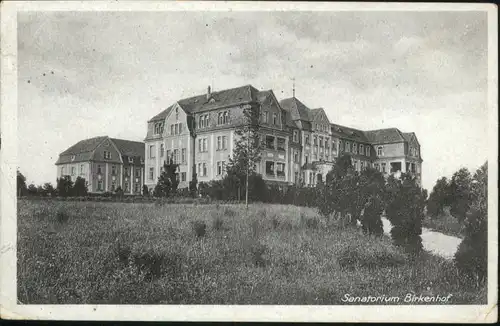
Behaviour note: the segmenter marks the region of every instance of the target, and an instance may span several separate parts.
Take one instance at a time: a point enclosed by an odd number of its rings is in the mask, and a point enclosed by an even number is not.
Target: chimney
[[[211,88],[212,87],[208,86],[207,91],[207,100],[209,100],[211,96]]]

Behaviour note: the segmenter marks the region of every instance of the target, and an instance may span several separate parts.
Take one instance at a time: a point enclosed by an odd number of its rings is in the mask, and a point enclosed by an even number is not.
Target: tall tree
[[[418,185],[415,178],[410,174],[402,173],[401,179],[397,179],[392,176],[388,178],[386,188],[387,193],[386,198],[387,201],[386,212],[387,219],[392,223],[391,236],[395,245],[402,246],[413,258],[422,251],[422,242],[421,238],[422,228],[422,223],[424,216],[425,201],[424,192]]]
[[[329,216],[333,213],[344,214],[348,213],[349,209],[349,202],[352,198],[353,187],[358,181],[353,169],[351,156],[347,154],[342,154],[335,162],[332,168],[327,174],[324,186],[319,189],[320,193],[317,202],[318,208],[320,213],[325,216]]]
[[[87,183],[85,179],[78,176],[75,181],[73,188],[72,195],[75,196],[86,196],[88,192],[88,187]]]
[[[256,172],[256,165],[260,162],[261,158],[260,124],[259,125],[260,115],[260,105],[251,105],[250,107],[244,108],[242,118],[235,131],[237,139],[234,145],[233,154],[230,158],[226,169],[227,173],[236,177],[240,189],[244,187],[246,196],[246,202],[248,205],[248,198],[249,188],[248,183],[250,176]]]
[[[427,214],[433,217],[437,217],[443,214],[445,206],[449,206],[450,196],[450,185],[446,177],[441,177],[443,178],[438,179],[435,186],[434,186],[432,191],[427,202]]]
[[[48,183],[44,183],[43,187],[45,195],[51,195],[51,196],[55,195],[55,189],[51,183],[47,182]]]
[[[477,170],[473,177],[471,184],[471,203],[464,222],[464,239],[460,244],[454,258],[457,266],[463,277],[471,281],[477,286],[479,286],[485,283],[487,274],[487,260],[488,250],[487,245],[488,201],[488,170],[486,162]]]
[[[67,175],[57,179],[57,187],[56,185],[58,195],[64,197],[71,196],[73,192],[73,181],[72,181],[70,176]]]
[[[26,183],[26,178],[18,169],[17,171],[17,195],[18,197],[27,195],[26,194],[28,189]]]
[[[172,193],[176,191],[179,183],[178,172],[177,172],[179,164],[175,164],[173,160],[173,154],[165,160],[163,167],[163,170],[158,178],[157,184],[154,190],[154,197],[168,197]]]
[[[28,191],[28,195],[33,196],[37,196],[38,194],[38,190],[35,184],[31,183],[32,184],[29,184],[27,191]]]
[[[470,172],[466,168],[462,168],[455,173],[452,177],[450,184],[450,206],[451,204],[450,213],[461,223],[465,220],[466,216],[471,204],[471,187],[472,177]]]
[[[383,212],[384,206],[385,179],[382,173],[372,168],[367,168],[361,172],[359,185],[357,190],[358,196],[358,205],[362,206],[364,212],[361,218],[361,224],[365,233],[372,235],[379,236],[383,235],[383,224],[381,218]]]

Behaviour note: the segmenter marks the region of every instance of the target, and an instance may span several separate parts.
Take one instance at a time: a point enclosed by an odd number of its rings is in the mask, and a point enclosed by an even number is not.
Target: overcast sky
[[[43,12],[39,13],[20,13],[18,17],[18,39],[19,167],[30,183],[55,182],[57,154],[82,139],[103,135],[140,141],[146,136],[146,121],[178,99],[204,93],[210,83],[215,91],[250,84],[259,89],[273,89],[279,100],[292,95],[292,77],[296,77],[296,97],[311,108],[324,107],[331,122],[366,130],[395,127],[404,132],[416,132],[422,147],[424,187],[430,190],[439,176],[449,176],[463,165],[474,171],[487,159],[487,16],[485,12],[246,12]]]

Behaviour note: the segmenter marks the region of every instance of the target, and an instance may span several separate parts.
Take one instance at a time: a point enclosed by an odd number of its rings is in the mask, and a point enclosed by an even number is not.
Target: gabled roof
[[[311,120],[314,120],[317,116],[317,115],[321,114],[322,108],[317,108],[315,109],[311,109],[310,112],[309,117],[310,115]]]
[[[292,96],[292,98],[285,99],[281,101],[280,102],[281,107],[285,110],[291,115],[291,119],[294,120],[301,120],[309,122],[311,121],[311,117],[309,113],[310,113],[311,110],[296,98]]]
[[[369,142],[364,132],[360,130],[353,128],[340,125],[331,123],[331,130],[333,134],[339,137],[347,139],[354,141],[363,142]]]
[[[113,138],[109,138],[108,136],[100,136],[79,141],[79,142],[65,150],[60,154],[56,164],[60,164],[76,162],[84,162],[92,160],[94,151],[105,139],[109,139],[117,148],[121,155],[132,157],[140,157],[144,159],[145,155],[145,143],[133,141]]]
[[[391,143],[398,142],[402,142],[406,140],[403,134],[399,129],[395,128],[388,128],[386,129],[381,129],[377,130],[365,131],[365,134],[369,141],[376,144]]]
[[[88,139],[82,140],[67,149],[60,154],[61,155],[73,155],[82,153],[87,152],[92,152],[103,140],[107,138],[107,136],[98,136],[100,137],[95,137]]]
[[[263,91],[259,91],[257,94],[257,101],[262,104],[263,103],[269,98],[271,98],[275,100],[276,101],[279,108],[282,109],[281,106],[277,100],[272,90],[265,90]],[[289,112],[285,110],[281,110],[281,111],[284,115],[284,124],[289,127],[297,128],[297,124],[293,121]]]
[[[236,104],[252,102],[257,100],[257,97],[260,92],[257,89],[250,85],[246,85],[244,86],[238,87],[215,92],[211,92],[210,96],[207,100],[207,93],[204,94],[182,99],[176,102],[187,113],[193,113],[206,111],[229,106]],[[153,121],[165,119],[174,105],[173,105],[152,118],[148,121]]]
[[[122,155],[130,157],[140,157],[144,158],[145,156],[145,144],[142,142],[133,141],[113,138],[110,138],[111,140],[116,146]]]

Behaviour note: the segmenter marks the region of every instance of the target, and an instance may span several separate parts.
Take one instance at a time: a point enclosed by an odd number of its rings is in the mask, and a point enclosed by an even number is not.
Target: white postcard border
[[[223,2],[118,2],[114,1],[106,2],[44,2],[1,2],[1,100],[0,131],[2,139],[0,157],[1,171],[0,186],[0,313],[2,318],[10,319],[79,320],[210,321],[299,321],[392,322],[459,322],[463,323],[492,322],[497,318],[497,271],[498,221],[497,210],[498,150],[498,52],[497,7],[492,4],[376,3],[355,3],[237,2],[233,3]],[[186,10],[246,11],[250,10],[341,11],[353,10],[360,11],[488,11],[488,68],[489,142],[490,150],[488,160],[489,183],[488,270],[488,305],[432,306],[417,305],[401,306],[330,306],[216,305],[57,305],[21,305],[16,302],[16,202],[17,124],[17,12],[24,11],[153,11],[158,10]]]

